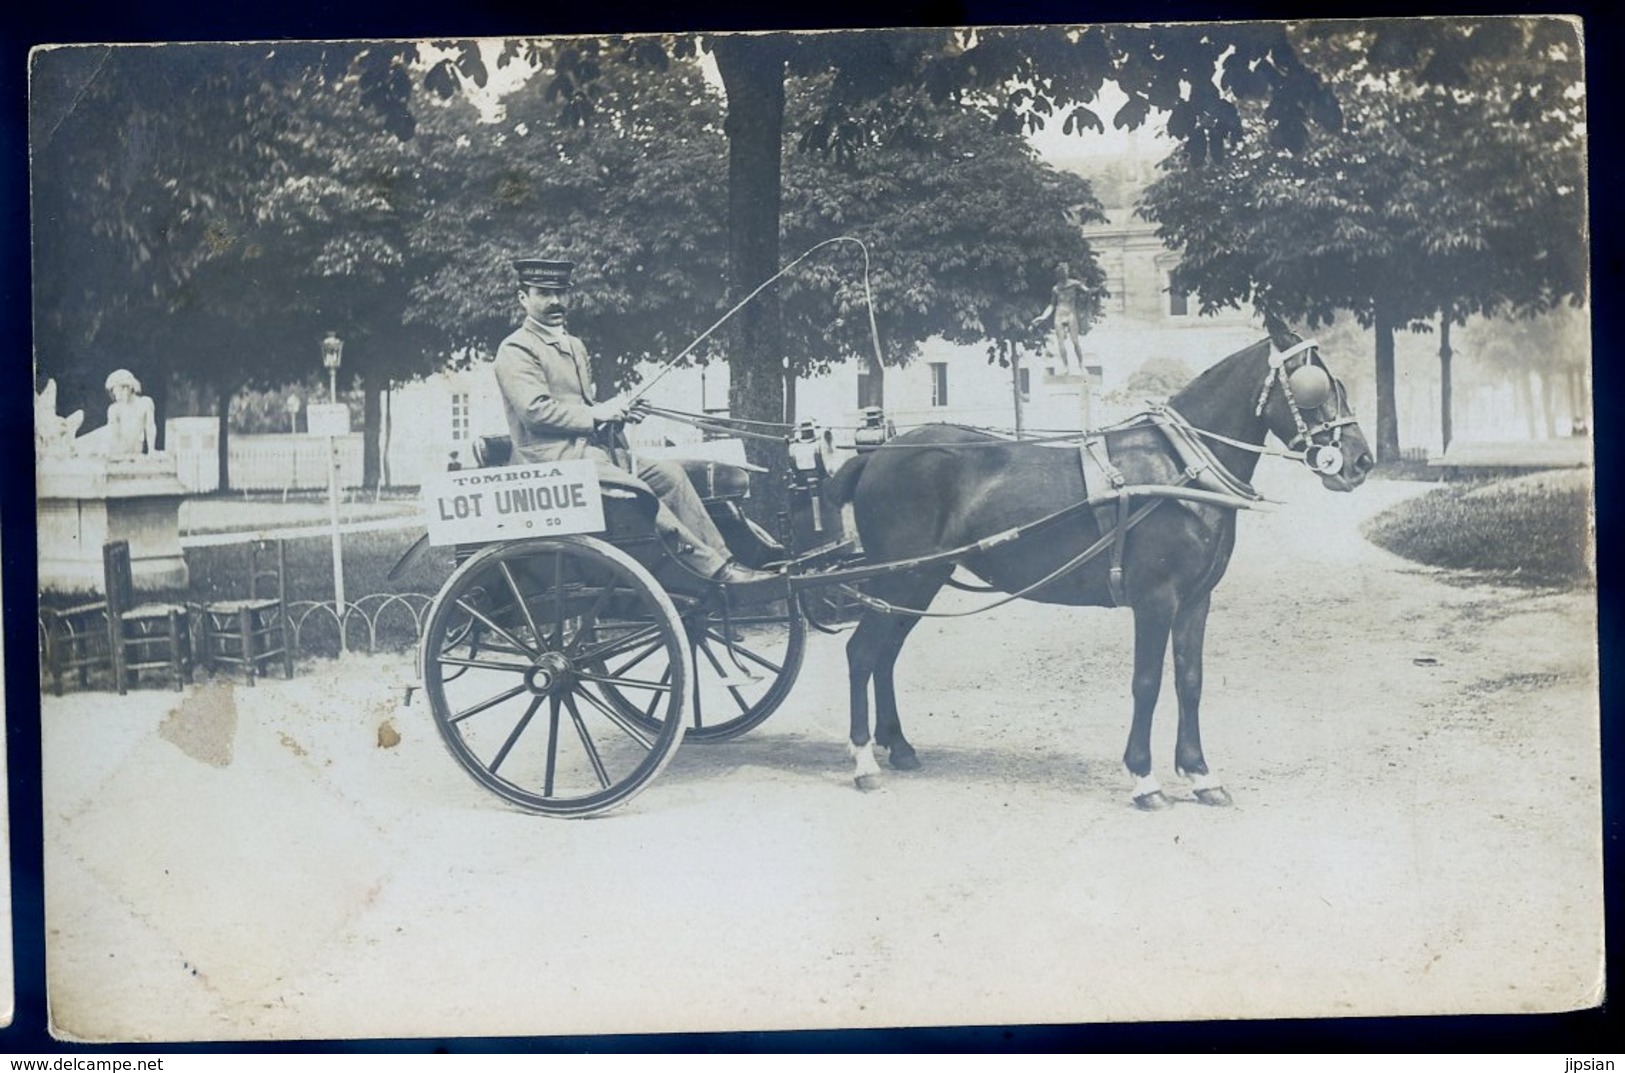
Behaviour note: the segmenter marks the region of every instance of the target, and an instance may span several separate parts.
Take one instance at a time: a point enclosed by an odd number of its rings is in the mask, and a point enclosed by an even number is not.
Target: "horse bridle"
[[[1346,388],[1319,358],[1317,340],[1307,338],[1282,351],[1271,350],[1269,361],[1270,369],[1261,388],[1255,411],[1255,416],[1262,416],[1272,388],[1278,384],[1296,427],[1296,435],[1287,445],[1311,470],[1328,475],[1339,473],[1345,464],[1340,444],[1342,428],[1358,422],[1348,409]],[[1330,381],[1330,391],[1326,401],[1315,407],[1300,407],[1294,395],[1290,381],[1292,373],[1312,365],[1318,367]],[[1289,362],[1301,356],[1297,369],[1289,368]]]

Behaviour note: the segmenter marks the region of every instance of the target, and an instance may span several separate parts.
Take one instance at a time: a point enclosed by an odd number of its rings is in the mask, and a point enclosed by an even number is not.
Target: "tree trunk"
[[[1548,370],[1542,369],[1538,373],[1541,388],[1542,410],[1546,438],[1557,438],[1557,424],[1556,409],[1552,374]]]
[[[1010,364],[1013,410],[1014,432],[1016,439],[1023,439],[1024,425],[1023,401],[1020,380],[1021,367],[1020,352],[1013,344],[1010,348]]]
[[[781,170],[786,44],[777,38],[736,36],[718,39],[712,48],[727,97],[725,128],[729,152],[728,206],[730,302],[737,301],[779,270],[779,236],[781,201]],[[729,405],[733,417],[772,422],[785,421],[784,343],[781,304],[776,288],[768,288],[733,318],[729,352],[730,378]],[[785,450],[767,441],[747,439],[747,457],[781,475],[786,463]],[[774,511],[781,504],[777,476],[763,482],[764,508]]]
[[[1378,462],[1395,462],[1399,460],[1400,448],[1397,417],[1395,361],[1394,320],[1385,304],[1379,302],[1376,307],[1374,320],[1375,340],[1375,376],[1377,401],[1375,454]]]
[[[363,409],[363,465],[362,484],[363,488],[375,491],[379,486],[381,470],[380,461],[382,375],[368,371],[362,375]]]
[[[1448,451],[1453,435],[1453,410],[1452,365],[1453,353],[1450,340],[1451,321],[1447,313],[1440,316],[1441,347],[1439,352],[1440,364],[1440,409],[1442,450]]]
[[[729,278],[732,300],[736,301],[778,271],[785,50],[782,43],[770,38],[732,37],[718,41],[714,51],[729,103],[725,127],[729,148]],[[767,421],[782,421],[784,396],[782,319],[779,295],[770,287],[735,316],[730,361],[730,406],[734,416]]]
[[[875,354],[871,350],[863,356],[864,370],[867,375],[865,389],[859,401],[859,408],[878,407],[885,407],[885,369]]]
[[[384,394],[383,425],[381,449],[382,487],[387,488],[392,487],[392,479],[390,457],[392,434],[392,384],[386,380],[383,390]]]
[[[1518,369],[1512,374],[1515,402],[1523,416],[1528,440],[1538,438],[1535,407],[1530,378],[1530,372],[1526,369]]]
[[[219,473],[219,491],[226,492],[231,490],[229,467],[229,451],[228,438],[230,405],[236,389],[235,385],[221,385],[217,390],[216,410],[218,425],[217,448],[217,462]]]

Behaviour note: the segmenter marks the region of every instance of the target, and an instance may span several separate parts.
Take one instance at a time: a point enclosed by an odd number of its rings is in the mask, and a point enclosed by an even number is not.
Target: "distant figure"
[[[1053,315],[1060,374],[1070,374],[1071,364],[1067,347],[1067,339],[1071,342],[1071,354],[1076,357],[1077,369],[1081,373],[1084,368],[1079,326],[1079,311],[1086,295],[1086,286],[1082,281],[1071,278],[1069,265],[1061,262],[1057,267],[1057,282],[1053,289],[1051,304],[1030,323],[1034,328]]]
[[[1583,417],[1574,417],[1571,423],[1571,437],[1583,438],[1589,435],[1588,425]]]
[[[447,472],[455,472],[463,469],[459,451],[454,450],[450,452],[447,468]]]
[[[152,400],[142,395],[140,383],[132,373],[123,368],[111,373],[104,384],[113,400],[107,411],[108,441],[108,454],[112,456],[145,454],[156,450],[156,431],[155,409]]]

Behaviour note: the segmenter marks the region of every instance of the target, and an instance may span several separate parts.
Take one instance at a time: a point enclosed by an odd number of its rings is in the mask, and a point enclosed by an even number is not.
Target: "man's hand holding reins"
[[[589,412],[595,422],[605,424],[626,423],[635,424],[640,422],[648,415],[649,405],[645,399],[634,399],[628,394],[622,394],[610,399],[592,404],[589,408]]]

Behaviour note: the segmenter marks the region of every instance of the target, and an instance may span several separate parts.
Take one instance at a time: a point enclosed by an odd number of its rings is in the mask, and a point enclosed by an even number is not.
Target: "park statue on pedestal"
[[[142,395],[140,381],[127,369],[117,369],[107,377],[105,386],[113,401],[107,410],[107,453],[111,456],[140,455],[156,451],[157,428],[153,400]]]
[[[1066,376],[1071,370],[1071,361],[1066,343],[1071,342],[1071,355],[1075,356],[1078,373],[1084,372],[1079,325],[1079,310],[1086,297],[1086,284],[1070,276],[1070,266],[1061,262],[1057,267],[1057,280],[1050,305],[1030,323],[1034,328],[1053,315],[1059,373]]]
[[[156,449],[156,423],[153,401],[141,395],[139,381],[126,369],[110,374],[105,384],[112,399],[105,426],[76,437],[84,416],[82,411],[59,417],[56,382],[48,381],[35,400],[37,519],[40,591],[99,592],[103,578],[102,547],[111,540],[129,542],[133,582],[137,591],[184,590],[189,576],[179,540],[179,507],[185,492],[176,475],[176,458]]]

